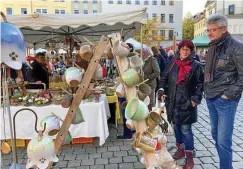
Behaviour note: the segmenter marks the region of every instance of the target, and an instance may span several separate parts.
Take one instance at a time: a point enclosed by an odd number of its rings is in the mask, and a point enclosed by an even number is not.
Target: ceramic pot
[[[142,59],[142,58],[137,55],[134,55],[130,57],[130,67],[138,71],[140,68],[141,70],[141,66],[142,67],[144,63]]]
[[[74,117],[72,121],[72,124],[78,124],[84,122],[83,116],[81,111],[80,108],[79,108],[77,112],[76,112]]]
[[[146,123],[149,128],[150,129],[148,129],[151,133],[155,127],[159,125],[162,119],[161,119],[160,115],[155,112],[150,112],[150,115],[149,113],[147,120],[146,118]]]
[[[98,64],[94,73],[93,78],[93,79],[98,80],[100,80],[104,78],[103,74],[103,70],[100,64]]]
[[[148,84],[144,83],[142,85],[141,83],[138,87],[138,89],[137,93],[140,100],[144,101],[145,98],[150,95],[151,91],[151,88]]]
[[[83,45],[80,49],[80,54],[81,58],[87,61],[90,61],[93,55],[93,52],[91,47],[89,46],[91,45]]]
[[[129,69],[125,71],[124,72],[122,76],[122,78],[126,86],[131,87],[136,85],[142,82],[143,80],[142,76],[135,70],[133,69]]]
[[[120,83],[116,89],[116,93],[118,97],[125,97],[125,91],[123,86],[121,82],[121,85]]]
[[[66,145],[71,143],[72,141],[72,136],[70,132],[68,130],[68,132],[65,137],[63,142],[62,145]]]
[[[71,95],[65,95],[61,103],[61,105],[63,108],[67,108],[71,106],[73,98],[73,96]]]
[[[40,169],[46,169],[50,161],[51,162],[58,162],[58,158],[56,157],[55,150],[55,146],[53,140],[51,139],[47,136],[41,136],[43,137],[38,136],[37,138],[32,139],[29,143],[27,147],[27,154],[28,158],[26,168],[31,168],[35,165],[36,166]]]
[[[144,100],[143,102],[148,106],[150,103],[150,99],[148,95]]]
[[[51,115],[46,117],[41,121],[40,125],[43,129],[44,128],[44,124],[46,124],[46,129],[44,133],[45,135],[52,136],[56,135],[59,132],[60,128],[60,119],[57,117],[53,115]]]
[[[125,102],[122,102],[121,107],[121,109],[126,109],[127,103],[127,101],[123,101]]]
[[[147,105],[143,102],[136,98],[132,98],[128,103],[125,110],[125,115],[126,119],[130,119],[135,121],[139,121],[144,120],[146,119],[149,113],[149,111]]]
[[[9,154],[11,151],[11,149],[9,145],[6,141],[3,141],[1,146],[1,150],[3,154]]]
[[[139,148],[145,151],[150,152],[154,152],[156,149],[157,143],[156,139],[154,139],[147,135],[143,133],[143,134],[138,132],[138,133],[135,134],[135,138],[133,144],[134,147]]]
[[[135,127],[133,121],[129,119],[128,120],[127,118],[126,123],[127,128],[131,129],[135,129]]]
[[[72,67],[68,68],[65,72],[65,79],[68,85],[72,87],[77,87],[80,83],[82,79],[84,73],[84,69],[80,69],[76,67]]]
[[[123,57],[127,57],[129,53],[129,50],[127,44],[123,43],[125,42],[120,41],[116,41],[113,47],[113,55],[116,56]]]
[[[114,57],[112,53],[110,44],[109,43],[106,47],[104,52],[105,58],[110,59],[114,59]]]

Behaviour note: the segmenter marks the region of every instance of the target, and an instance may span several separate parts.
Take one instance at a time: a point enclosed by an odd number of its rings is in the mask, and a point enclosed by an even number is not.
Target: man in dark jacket
[[[212,137],[213,137],[219,157],[220,163],[220,169],[232,169],[232,136],[233,132],[235,115],[239,100],[241,96],[243,88],[243,44],[236,40],[228,33],[227,28],[227,18],[223,15],[216,14],[210,16],[207,21],[207,29],[206,31],[210,40],[210,46],[206,60],[205,71],[205,94],[210,116]]]
[[[40,52],[38,53],[37,53],[35,57],[35,61],[31,64],[32,70],[30,72],[30,76],[31,82],[41,83],[45,83],[46,85],[46,89],[50,88],[49,87],[49,75],[48,70],[45,64],[45,53]],[[30,88],[37,88],[32,86],[31,86]],[[39,88],[43,88],[41,85],[40,87],[36,87]]]

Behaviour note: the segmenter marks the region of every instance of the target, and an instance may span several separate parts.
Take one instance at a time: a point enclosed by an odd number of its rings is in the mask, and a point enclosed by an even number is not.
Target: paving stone
[[[242,159],[237,153],[233,152],[233,161],[236,161],[234,162],[238,161],[242,161]]]
[[[68,161],[68,167],[79,167],[81,164],[81,160],[75,160],[71,161]]]
[[[200,143],[201,144],[194,144],[196,150],[200,151],[204,150],[208,150],[207,149],[204,145]]]
[[[243,151],[241,152],[236,152],[239,156],[243,158]]]
[[[120,150],[131,150],[132,148],[132,147],[129,143],[129,145],[120,146]]]
[[[107,152],[107,147],[99,147],[101,148],[97,148],[97,153],[100,153]]]
[[[86,148],[86,153],[96,153],[96,148]]]
[[[202,165],[196,165],[192,168],[195,169],[204,169],[200,166]]]
[[[90,169],[90,167],[88,166],[83,166],[79,167],[76,167],[76,169]]]
[[[85,144],[84,143],[83,148],[93,148],[93,144]]]
[[[107,147],[114,146],[113,142],[106,142],[103,146],[103,147]]]
[[[202,161],[198,158],[194,158],[194,162],[196,166],[197,165],[202,164]]]
[[[130,156],[126,157],[123,157],[123,162],[128,163],[133,162],[137,162],[138,160],[137,156]]]
[[[110,164],[117,163],[122,163],[122,157],[115,157],[113,158],[109,158],[109,162]]]
[[[102,153],[102,158],[108,158],[113,157],[113,152],[104,152],[106,153]]]
[[[212,164],[201,164],[202,168],[205,169],[218,169]]]
[[[213,154],[208,151],[197,151],[196,154],[197,157],[204,157],[213,156],[211,155]]]
[[[92,153],[90,154],[89,155],[89,159],[101,158],[101,153]]]
[[[94,165],[94,159],[83,159],[81,163],[81,165]]]
[[[89,167],[91,168],[89,169],[104,169],[106,167],[103,165],[94,165]]]
[[[138,152],[135,150],[129,150],[128,153],[130,155],[138,155]]]
[[[115,151],[120,151],[120,147],[118,146],[110,146],[112,147],[108,147],[108,151],[110,151],[115,152],[113,151],[117,152]]]
[[[84,148],[80,149],[77,149],[73,151],[73,154],[76,155],[81,154],[85,154],[86,153],[86,149]]]
[[[233,168],[236,169],[243,169],[243,161],[238,161],[240,162],[233,162]]]
[[[87,154],[80,154],[76,156],[76,158],[77,160],[82,159],[82,160],[85,159],[89,159],[89,155]]]
[[[64,158],[64,160],[72,160],[76,159],[77,155],[65,155]]]
[[[209,164],[214,163],[213,159],[210,157],[202,157],[201,156],[200,161],[202,161],[203,164]]]
[[[219,155],[218,154],[216,148],[208,148],[209,151],[215,156]]]
[[[114,156],[117,157],[127,156],[127,151],[117,151],[119,152],[114,152]]]
[[[122,163],[120,164],[119,165],[119,169],[134,169],[133,163]]]
[[[219,157],[217,156],[212,157],[212,159],[217,163],[219,163]]]
[[[96,165],[103,164],[108,164],[108,158],[103,158],[101,159],[95,159],[95,163]]]
[[[60,161],[57,163],[58,168],[59,167],[67,167],[68,161],[62,161],[64,160]]]
[[[114,146],[124,145],[124,142],[122,141],[115,141],[113,142]],[[117,140],[117,139],[116,138],[116,140]]]
[[[233,151],[236,152],[243,152],[243,148],[237,145],[233,145],[235,146],[232,146]]]
[[[105,165],[105,169],[118,169],[118,164],[107,164],[109,165]]]

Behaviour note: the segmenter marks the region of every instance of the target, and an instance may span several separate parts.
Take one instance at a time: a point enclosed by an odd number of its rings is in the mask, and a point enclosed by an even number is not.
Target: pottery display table
[[[107,120],[110,116],[110,112],[108,103],[107,99],[105,95],[101,95],[100,100],[101,101],[97,103],[93,102],[85,102],[85,99],[79,106],[82,112],[85,122],[78,124],[70,126],[69,130],[73,138],[86,137],[99,137],[99,145],[102,146],[105,142],[106,139],[109,135],[109,131],[108,127]],[[16,139],[32,139],[36,134],[34,127],[35,119],[33,115],[27,111],[24,111],[16,116]],[[64,119],[66,115],[68,109],[62,108],[61,105],[47,105],[49,106],[38,107],[32,106],[28,107],[36,112],[38,117],[38,124],[37,128],[40,129],[40,121],[45,117],[49,115],[53,112],[62,119]],[[8,115],[5,116],[6,122],[5,120],[6,134],[6,139],[10,139],[9,125],[8,120]],[[11,108],[12,118],[16,112],[25,106],[10,106],[10,110]],[[0,118],[1,130],[1,135],[0,140],[4,139],[4,135],[3,118]]]

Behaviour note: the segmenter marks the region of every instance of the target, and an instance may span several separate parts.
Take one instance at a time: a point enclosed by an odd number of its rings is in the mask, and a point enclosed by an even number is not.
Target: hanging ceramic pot
[[[123,57],[127,57],[129,53],[129,49],[127,48],[129,48],[127,44],[121,41],[116,41],[113,47],[113,55],[116,56]]]
[[[135,70],[133,69],[129,69],[125,71],[124,72],[122,76],[122,78],[126,86],[131,87],[137,85],[143,81],[143,80],[142,76]]]
[[[147,84],[145,83],[143,83],[138,86],[138,90],[137,93],[140,100],[144,101],[145,98],[150,95],[151,91],[151,87]]]
[[[137,72],[140,68],[141,70],[141,66],[142,67],[144,63],[141,57],[137,55],[134,55],[130,57],[130,67],[136,70]]]
[[[149,113],[149,111],[147,105],[143,102],[136,98],[132,98],[128,103],[126,107],[125,114],[126,119],[130,119],[136,121],[145,120],[147,117]]]
[[[116,89],[116,93],[118,97],[125,97],[125,91],[123,86],[121,82]]]
[[[57,116],[51,115],[46,117],[41,121],[40,125],[43,129],[44,127],[45,122],[46,124],[46,129],[44,133],[45,135],[52,136],[56,135],[59,132],[60,128],[60,120]]]
[[[103,74],[103,70],[101,65],[99,64],[98,64],[94,73],[93,78],[95,80],[100,80],[104,78]]]
[[[152,137],[144,133],[143,134],[138,132],[138,133],[135,134],[135,137],[133,145],[134,147],[139,148],[145,151],[150,152],[154,152],[156,149],[157,144],[157,140],[152,138],[150,138]]]
[[[79,107],[77,112],[76,112],[74,117],[72,121],[72,124],[78,124],[84,122],[83,116],[81,111]]]
[[[5,154],[9,154],[11,151],[11,149],[9,145],[6,141],[3,141],[1,147],[2,153]]]
[[[72,87],[77,87],[80,83],[82,79],[84,73],[84,69],[82,69],[75,67],[72,67],[68,68],[65,72],[65,79],[68,85]]]
[[[150,112],[150,113],[147,118],[146,121],[146,123],[149,128],[148,127],[149,132],[152,132],[154,128],[160,124],[161,120],[162,120],[160,115],[155,112]]]
[[[68,130],[68,132],[65,137],[63,141],[62,145],[66,145],[71,143],[72,141],[72,136],[70,132]]]
[[[55,153],[55,146],[53,140],[47,136],[39,136],[36,138],[32,139],[29,143],[27,147],[27,154],[28,158],[26,168],[33,168],[31,167],[36,166],[40,169],[46,169],[50,161],[51,162],[58,162],[58,159]]]
[[[93,53],[92,49],[90,45],[83,45],[80,49],[80,54],[81,58],[87,61],[90,61],[93,55]]]
[[[108,44],[105,49],[104,52],[105,58],[108,59],[114,59],[114,57],[111,50],[111,46],[112,45]]]

